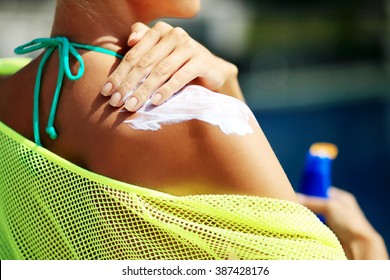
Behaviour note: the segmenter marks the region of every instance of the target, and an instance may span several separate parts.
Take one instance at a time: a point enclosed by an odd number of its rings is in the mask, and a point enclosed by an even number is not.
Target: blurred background
[[[306,151],[313,142],[332,142],[339,147],[339,155],[333,165],[333,184],[354,193],[368,218],[390,246],[390,223],[387,216],[390,211],[390,0],[334,0],[204,0],[202,12],[196,18],[189,20],[168,20],[171,24],[184,27],[192,36],[218,55],[236,64],[240,70],[239,78],[247,103],[251,107],[294,187],[298,190]],[[0,0],[0,57],[13,56],[13,48],[34,38],[49,36],[55,0]]]

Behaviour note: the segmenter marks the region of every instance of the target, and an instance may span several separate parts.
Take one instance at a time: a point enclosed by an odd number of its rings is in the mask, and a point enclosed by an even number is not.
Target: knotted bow
[[[34,138],[37,145],[42,146],[40,138],[39,119],[39,100],[41,85],[43,70],[46,63],[56,48],[58,49],[59,63],[59,69],[57,79],[57,83],[53,98],[47,125],[46,131],[52,140],[56,139],[58,135],[54,127],[54,122],[58,104],[59,98],[64,76],[65,75],[71,80],[76,80],[81,78],[84,73],[84,62],[81,56],[77,51],[76,48],[80,48],[99,52],[112,55],[122,59],[122,56],[110,50],[94,46],[75,43],[70,42],[66,37],[57,37],[53,38],[39,38],[18,47],[14,50],[15,54],[24,54],[39,50],[40,49],[46,49],[38,68],[34,89],[33,120],[33,124]],[[69,60],[70,54],[78,61],[80,65],[76,75],[71,72]]]

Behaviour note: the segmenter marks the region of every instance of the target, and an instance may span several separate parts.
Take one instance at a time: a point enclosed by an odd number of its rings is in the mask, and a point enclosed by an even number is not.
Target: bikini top
[[[56,49],[58,49],[59,63],[58,69],[59,68],[56,87],[53,97],[52,103],[46,128],[46,132],[52,140],[57,139],[58,135],[54,127],[54,122],[63,80],[65,75],[69,80],[76,80],[81,78],[84,73],[84,61],[76,49],[83,49],[102,53],[114,56],[121,59],[124,57],[111,50],[95,46],[71,42],[65,37],[60,36],[53,38],[39,38],[15,48],[14,53],[20,55],[36,51],[40,49],[46,49],[39,65],[34,88],[33,115],[33,124],[34,140],[37,145],[42,146],[40,138],[39,119],[39,104],[41,84],[43,72],[46,63]],[[75,76],[70,69],[69,58],[71,54],[79,63],[80,66]]]

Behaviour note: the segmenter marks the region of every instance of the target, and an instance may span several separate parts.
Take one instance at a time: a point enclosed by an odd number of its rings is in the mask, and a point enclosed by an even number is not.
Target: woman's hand
[[[330,227],[339,239],[344,249],[346,254],[349,259],[389,259],[386,247],[382,238],[372,226],[366,218],[355,197],[350,193],[340,189],[332,187],[329,192],[329,199],[316,198],[300,194],[298,194],[298,200],[305,206],[317,214],[324,215],[327,225]]]
[[[117,107],[124,105],[128,111],[136,111],[152,96],[151,102],[155,105],[160,105],[178,91],[188,84],[195,84],[203,86],[211,90],[230,95],[243,100],[237,77],[238,72],[236,66],[214,55],[207,49],[193,39],[181,28],[175,28],[164,22],[158,22],[151,29],[142,23],[137,23],[132,26],[132,32],[128,40],[128,44],[131,48],[115,71],[111,74],[101,92],[105,96],[111,96],[110,105]]]

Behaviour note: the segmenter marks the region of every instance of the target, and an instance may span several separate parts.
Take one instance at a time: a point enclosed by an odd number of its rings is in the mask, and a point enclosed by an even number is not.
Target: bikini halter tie
[[[46,49],[38,68],[34,89],[33,120],[33,128],[35,143],[40,146],[42,146],[40,138],[39,119],[39,100],[43,70],[47,61],[55,50],[58,49],[59,64],[56,88],[54,94],[49,116],[46,129],[46,132],[53,140],[57,138],[57,133],[54,127],[54,122],[64,75],[69,79],[73,81],[79,79],[83,76],[85,67],[83,59],[76,49],[76,48],[99,52],[122,58],[122,56],[110,50],[95,46],[75,43],[71,42],[65,37],[60,36],[53,38],[39,38],[18,47],[14,49],[15,54],[24,54],[36,51],[40,49]],[[78,61],[80,65],[76,75],[71,72],[69,58],[71,55]]]

